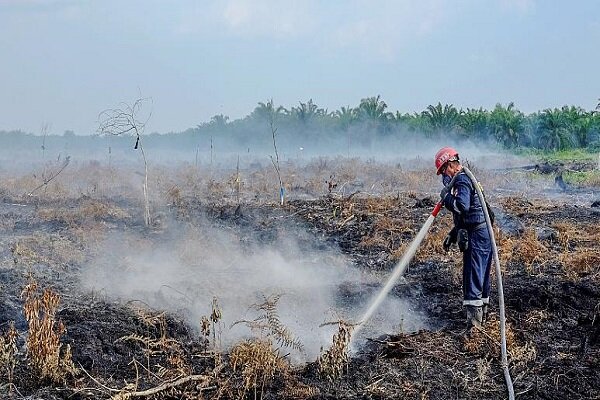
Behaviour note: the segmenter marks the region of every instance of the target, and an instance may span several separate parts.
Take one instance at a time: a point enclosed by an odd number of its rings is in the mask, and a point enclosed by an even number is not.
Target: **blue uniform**
[[[464,298],[463,305],[480,306],[489,303],[490,283],[490,275],[492,260],[492,242],[486,225],[481,201],[469,177],[461,170],[456,178],[453,188],[444,200],[445,207],[452,212],[455,225],[457,229],[467,229],[469,244],[467,250],[463,252],[463,290]],[[444,174],[443,179],[444,186],[452,179]]]

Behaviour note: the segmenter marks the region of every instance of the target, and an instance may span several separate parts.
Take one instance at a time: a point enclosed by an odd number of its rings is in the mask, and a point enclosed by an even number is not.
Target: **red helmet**
[[[436,153],[435,160],[435,166],[437,171],[437,175],[440,175],[443,167],[448,161],[455,161],[459,159],[458,152],[454,148],[450,147],[443,147]]]

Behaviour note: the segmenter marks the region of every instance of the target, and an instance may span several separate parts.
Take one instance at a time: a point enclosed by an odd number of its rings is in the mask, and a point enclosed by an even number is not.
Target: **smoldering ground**
[[[175,222],[170,222],[169,233],[153,237],[121,232],[112,235],[97,246],[94,258],[82,272],[82,283],[86,288],[123,301],[138,300],[155,309],[172,311],[186,318],[190,326],[198,328],[201,317],[211,315],[212,299],[216,297],[223,316],[222,323],[218,328],[217,342],[225,348],[254,333],[247,325],[236,321],[252,321],[260,315],[250,306],[263,302],[264,298],[276,294],[282,295],[277,305],[277,312],[281,321],[304,346],[304,352],[292,355],[297,360],[314,360],[322,347],[330,345],[335,326],[320,326],[340,319],[357,321],[384,277],[379,278],[351,266],[348,260],[335,250],[305,240],[306,233],[294,228],[277,232],[276,237],[266,243],[259,243],[256,238],[248,238],[228,228],[211,226],[209,220],[204,220],[201,226],[183,226]],[[386,332],[413,331],[423,327],[425,319],[413,310],[407,300],[389,297],[363,335],[379,335]]]

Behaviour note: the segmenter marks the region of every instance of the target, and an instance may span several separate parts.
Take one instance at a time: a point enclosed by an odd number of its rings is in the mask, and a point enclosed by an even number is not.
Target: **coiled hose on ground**
[[[470,179],[476,191],[481,203],[485,218],[488,230],[490,235],[496,268],[497,284],[499,309],[500,323],[501,345],[501,362],[509,395],[509,400],[515,400],[513,383],[509,371],[507,355],[506,332],[506,321],[503,290],[503,285],[497,246],[491,221],[486,205],[484,196],[477,180],[471,171],[467,167],[463,166],[463,170]]]

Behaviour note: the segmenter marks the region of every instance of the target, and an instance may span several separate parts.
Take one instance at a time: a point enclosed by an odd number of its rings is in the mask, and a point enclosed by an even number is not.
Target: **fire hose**
[[[509,394],[509,400],[514,400],[515,397],[513,384],[508,365],[506,337],[506,319],[504,302],[503,285],[500,264],[496,242],[490,217],[486,206],[485,199],[478,181],[472,173],[467,167],[463,166],[462,170],[467,174],[476,190],[478,196],[482,207],[491,241],[496,269],[497,283],[498,299],[500,319],[501,349],[501,365],[503,370],[506,383]]]
[[[467,167],[463,166],[462,170],[464,171],[471,181],[476,191],[481,203],[488,231],[490,236],[496,269],[500,322],[501,348],[501,363],[509,395],[509,400],[515,400],[514,389],[508,366],[506,338],[506,320],[504,303],[503,286],[498,251],[491,221],[486,205],[485,199],[477,179]],[[395,284],[396,280],[403,274],[429,229],[443,206],[443,197],[436,205],[425,223],[403,256],[394,269],[391,275],[385,285],[373,301],[355,328],[351,341],[355,338],[360,330],[373,314]],[[450,191],[458,174],[456,174],[445,188],[445,194]]]

